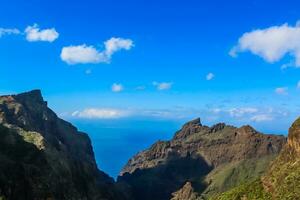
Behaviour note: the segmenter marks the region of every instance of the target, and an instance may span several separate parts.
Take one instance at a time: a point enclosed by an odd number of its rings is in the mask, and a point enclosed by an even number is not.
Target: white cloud
[[[108,119],[125,117],[126,116],[130,114],[126,111],[116,109],[102,108],[87,108],[89,109],[85,109],[82,111],[76,111],[72,113],[72,117],[84,118],[93,119]]]
[[[273,117],[269,115],[265,114],[258,114],[260,115],[255,115],[249,119],[252,121],[257,122],[272,121],[273,119]]]
[[[12,34],[16,35],[21,34],[20,30],[19,30],[15,28],[0,28],[0,38],[5,35],[14,35]]]
[[[280,87],[275,89],[275,93],[279,95],[288,95],[288,88],[286,87]]]
[[[113,92],[120,92],[124,90],[124,88],[122,84],[114,83],[111,88]]]
[[[300,27],[298,23],[296,26],[291,26],[287,24],[284,24],[280,26],[274,26],[264,29],[258,29],[244,34],[240,37],[237,45],[230,50],[229,54],[234,57],[238,55],[237,54],[241,52],[248,51],[263,58],[267,62],[273,63],[280,60],[286,55],[290,55],[294,57],[295,61],[293,62],[296,67],[300,67]],[[285,64],[283,68],[287,67]]]
[[[73,46],[63,47],[63,48],[61,52],[61,59],[71,65],[81,63],[81,64],[92,63],[98,63],[103,61],[103,55],[97,51],[97,49],[92,46],[88,46],[84,44],[82,45],[77,46]]]
[[[39,26],[36,24],[32,25],[34,26],[27,26],[27,28],[25,30],[26,37],[27,41],[32,42],[41,41],[52,42],[56,40],[59,36],[59,34],[55,29],[55,28],[44,29],[40,30]]]
[[[161,82],[161,83],[153,81],[155,82],[151,83],[158,89],[156,90],[166,90],[171,89],[171,88],[173,84],[172,82]]]
[[[105,42],[104,41],[105,47],[105,51],[103,52],[106,57],[107,61],[110,61],[112,55],[116,52],[124,49],[125,50],[130,50],[133,46],[133,41],[129,39],[117,38],[113,37]]]
[[[298,81],[297,86],[298,89],[300,89],[300,81]]]
[[[129,39],[117,38],[112,38],[104,42],[105,50],[101,51],[97,49],[93,46],[92,45],[88,46],[86,44],[74,46],[70,46],[64,47],[63,48],[61,52],[61,59],[67,63],[71,65],[75,64],[100,63],[108,63],[111,61],[112,55],[118,51],[123,50],[130,50],[133,46],[133,41]]]
[[[241,117],[246,114],[252,114],[258,112],[258,109],[257,108],[247,107],[243,107],[241,108],[233,108],[228,111],[231,117]]]
[[[213,79],[215,76],[213,73],[208,73],[206,76],[206,80],[208,80],[208,81]]]
[[[81,110],[76,111],[72,113],[65,113],[62,115],[71,117],[91,119],[101,119],[120,118],[124,118],[131,117],[140,119],[141,118],[166,119],[191,119],[197,117],[201,117],[204,121],[208,121],[212,123],[217,123],[222,121],[230,124],[237,125],[241,125],[253,122],[258,123],[267,123],[271,121],[278,120],[284,118],[288,118],[292,113],[288,110],[283,108],[277,107],[276,108],[272,107],[242,107],[230,109],[224,108],[203,108],[181,107],[174,107],[162,109],[151,109],[129,108],[100,108],[94,107],[92,108],[88,108]],[[232,114],[232,110],[234,110],[234,114]]]

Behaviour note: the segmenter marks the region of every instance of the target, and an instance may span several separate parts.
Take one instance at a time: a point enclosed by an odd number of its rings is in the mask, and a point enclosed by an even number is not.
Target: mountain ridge
[[[259,177],[265,170],[270,161],[274,159],[281,149],[286,140],[284,136],[270,135],[262,134],[249,125],[243,126],[239,128],[221,123],[216,124],[210,127],[203,125],[199,117],[184,124],[180,130],[176,132],[173,138],[168,141],[159,141],[155,143],[149,148],[137,154],[129,160],[121,172],[117,182],[127,183],[129,188],[131,188],[136,196],[132,199],[141,199],[143,194],[148,199],[155,199],[159,200],[170,199],[172,194],[178,190],[188,182],[195,187],[193,190],[204,198],[211,196],[216,193],[229,189],[246,179],[253,179]],[[157,191],[159,187],[166,192],[163,194]],[[147,191],[141,186],[142,182],[146,185]]]
[[[59,118],[52,110],[47,107],[47,102],[44,101],[40,90],[34,90],[32,91],[23,93],[16,95],[8,95],[0,96],[0,135],[1,139],[0,158],[0,195],[6,199],[99,199],[108,200],[123,199],[115,187],[114,180],[100,170],[98,170],[90,140],[87,134],[80,131],[70,123]]]

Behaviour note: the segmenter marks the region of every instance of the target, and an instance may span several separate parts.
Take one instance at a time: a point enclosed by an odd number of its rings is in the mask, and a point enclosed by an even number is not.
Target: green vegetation
[[[42,135],[40,133],[36,132],[29,131],[25,131],[21,130],[23,131],[19,131],[19,134],[23,136],[24,140],[25,141],[29,143],[30,143],[34,144],[37,148],[41,150],[42,149],[44,148],[44,139]]]
[[[300,144],[300,120],[298,118],[292,126],[289,131],[288,142],[283,149],[280,154],[272,164],[270,168],[266,174],[259,180],[242,185],[220,195],[220,196],[213,198],[219,200],[237,200],[241,199],[246,200],[259,199],[263,200],[267,199],[284,200],[300,200],[300,149],[299,151]]]
[[[279,156],[273,164],[270,171],[269,172],[263,179],[265,185],[267,185],[269,190],[273,193],[273,195],[276,199],[285,200],[296,200],[300,199],[300,161],[299,157],[295,159],[287,160],[289,156],[289,152],[286,150]]]
[[[266,156],[262,158],[258,159],[254,159],[246,160],[240,162],[230,163],[219,167],[214,170],[210,174],[206,179],[207,182],[211,183],[204,193],[204,196],[212,196],[218,193],[226,191],[246,182],[250,182],[255,180],[263,174],[266,170],[271,161],[274,159],[274,155],[270,156]]]
[[[243,184],[233,189],[218,196],[211,198],[211,200],[271,200],[272,198],[271,194],[265,191],[260,180],[255,180],[255,181]]]

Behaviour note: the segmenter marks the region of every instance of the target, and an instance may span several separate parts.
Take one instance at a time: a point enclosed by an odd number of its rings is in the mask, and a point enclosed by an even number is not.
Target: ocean
[[[141,151],[150,147],[155,142],[159,140],[167,140],[171,139],[175,132],[181,127],[182,123],[177,121],[167,120],[142,120],[134,119],[120,120],[115,119],[111,120],[70,120],[80,131],[86,132],[90,136],[92,143],[98,168],[106,173],[115,179],[116,179],[122,168],[132,156]]]

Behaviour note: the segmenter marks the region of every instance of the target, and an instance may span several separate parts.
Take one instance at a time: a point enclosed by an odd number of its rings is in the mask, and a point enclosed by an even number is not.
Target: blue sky
[[[11,1],[0,2],[0,53],[0,68],[1,72],[0,93],[17,93],[37,88],[41,89],[50,106],[62,117],[67,119],[80,118],[85,119],[114,120],[126,118],[144,118],[185,121],[199,115],[207,125],[222,121],[237,125],[250,124],[264,131],[275,132],[286,132],[289,125],[300,114],[300,90],[297,86],[300,76],[300,69],[297,59],[300,54],[300,37],[297,22],[300,18],[299,1],[294,0],[280,1],[223,1],[219,0],[201,1],[194,0],[186,1],[150,1],[140,0],[118,1],[114,0],[106,1],[87,0],[83,1]],[[66,51],[62,57],[63,47]]]

